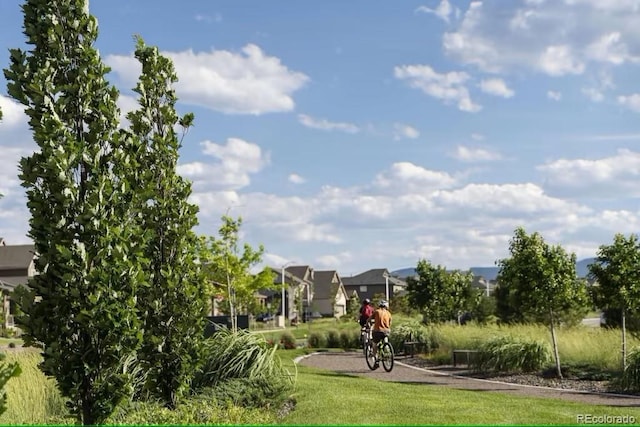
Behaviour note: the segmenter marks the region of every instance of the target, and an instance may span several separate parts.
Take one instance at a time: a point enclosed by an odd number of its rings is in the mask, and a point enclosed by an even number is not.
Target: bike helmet
[[[388,308],[389,307],[389,303],[385,300],[380,300],[379,305],[379,307],[384,307]]]
[[[369,298],[365,298],[363,302],[365,304],[370,304],[371,300]]]

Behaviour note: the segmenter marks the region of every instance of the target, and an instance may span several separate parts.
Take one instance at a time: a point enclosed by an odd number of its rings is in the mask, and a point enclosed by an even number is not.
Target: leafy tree
[[[265,249],[260,245],[256,251],[245,242],[241,256],[238,247],[239,233],[242,222],[241,217],[235,220],[225,214],[222,218],[222,224],[219,230],[219,238],[200,236],[198,244],[199,261],[203,267],[204,272],[211,287],[219,289],[220,284],[226,286],[226,297],[232,322],[232,330],[237,331],[237,315],[238,309],[249,307],[255,298],[255,292],[261,289],[271,289],[277,287],[273,282],[274,274],[268,267],[255,275],[251,274],[251,268],[260,263]]]
[[[589,275],[597,280],[597,285],[594,289],[595,304],[599,307],[609,311],[618,310],[621,316],[622,336],[622,360],[623,368],[626,368],[626,321],[629,314],[636,315],[640,314],[640,243],[637,235],[631,234],[628,238],[619,233],[614,236],[613,244],[609,245],[603,245],[599,248],[595,262],[589,265]]]
[[[473,277],[470,272],[465,273],[458,271],[448,272],[444,266],[435,266],[426,260],[419,260],[416,270],[416,276],[407,278],[407,291],[410,304],[423,312],[425,322],[442,322],[457,318],[459,314],[469,307],[469,300],[473,295],[471,285]]]
[[[361,303],[356,292],[352,292],[347,302],[347,313],[350,318],[359,319],[359,315]]]
[[[150,240],[145,251],[145,269],[147,288],[137,296],[144,330],[143,345],[138,355],[147,374],[146,390],[151,396],[161,399],[168,407],[174,408],[178,399],[188,388],[191,376],[197,367],[199,349],[202,343],[206,305],[206,285],[200,278],[195,259],[196,236],[192,230],[197,224],[197,206],[190,204],[187,200],[191,193],[191,185],[176,173],[181,141],[174,130],[179,124],[186,131],[193,121],[193,114],[188,114],[179,120],[175,110],[176,97],[173,85],[177,80],[172,62],[158,53],[158,48],[146,46],[142,39],[138,38],[135,56],[141,64],[142,72],[135,90],[139,96],[139,108],[127,115],[131,125],[131,131],[144,147],[139,156],[140,171],[137,175],[136,207],[141,213],[138,217]]]
[[[498,278],[503,294],[517,296],[511,301],[518,301],[520,305],[514,308],[515,311],[519,310],[536,320],[546,322],[550,328],[558,377],[562,377],[556,334],[556,323],[573,311],[586,311],[588,300],[585,282],[578,279],[575,268],[576,260],[575,254],[567,254],[561,246],[549,246],[538,232],[528,236],[523,228],[518,227],[509,245],[510,257],[499,261],[500,268]]]
[[[20,162],[22,184],[27,190],[27,204],[31,214],[29,236],[33,239],[38,257],[34,263],[39,273],[28,282],[38,299],[26,301],[22,308],[25,315],[18,319],[27,345],[40,344],[44,346],[43,361],[40,366],[44,373],[55,378],[63,396],[69,398],[69,407],[82,424],[98,424],[104,421],[121,401],[131,395],[133,375],[129,369],[142,338],[136,295],[140,286],[146,279],[142,269],[147,241],[130,206],[133,192],[125,176],[131,177],[140,169],[137,163],[137,141],[129,135],[118,131],[119,113],[116,103],[118,92],[104,79],[108,69],[93,46],[98,34],[97,23],[84,0],[27,0],[22,7],[24,15],[24,31],[30,50],[11,49],[10,68],[5,71],[9,94],[24,105],[38,150]]]

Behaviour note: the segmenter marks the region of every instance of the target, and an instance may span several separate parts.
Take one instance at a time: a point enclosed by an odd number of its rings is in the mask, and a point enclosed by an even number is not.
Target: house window
[[[367,286],[365,285],[361,285],[359,289],[360,292],[367,292]]]

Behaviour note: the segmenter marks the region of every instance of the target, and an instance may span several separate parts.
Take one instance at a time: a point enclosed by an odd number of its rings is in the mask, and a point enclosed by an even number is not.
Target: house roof
[[[406,286],[406,282],[390,275],[390,274],[386,268],[380,268],[376,269],[372,269],[351,277],[342,277],[342,281],[345,286],[372,285],[386,285],[385,275],[389,276],[388,277],[389,284],[400,286]]]
[[[298,284],[304,283],[304,279],[292,273],[286,268],[284,274],[284,279],[285,283],[290,284]],[[278,268],[270,267],[275,274],[274,279],[274,284],[282,284],[282,271]]]
[[[28,269],[35,256],[35,245],[11,245],[9,246],[0,246],[0,275],[2,270]]]
[[[336,296],[330,294],[334,288],[337,294],[342,283],[336,270],[329,270],[325,271],[314,271],[314,299],[331,299]],[[338,283],[333,283],[334,278]]]
[[[310,266],[306,265],[301,265],[299,266],[291,266],[285,269],[287,273],[289,273],[303,280],[307,280],[312,281],[314,277],[313,275],[313,271]]]

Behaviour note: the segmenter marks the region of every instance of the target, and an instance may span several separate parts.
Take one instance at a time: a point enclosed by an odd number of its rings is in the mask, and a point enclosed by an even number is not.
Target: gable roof
[[[35,245],[12,245],[8,246],[0,245],[0,271],[5,270],[28,269],[35,256]]]
[[[372,285],[386,285],[385,275],[387,275],[389,284],[400,286],[406,286],[406,282],[390,275],[389,271],[385,268],[380,268],[376,269],[371,269],[357,275],[349,277],[342,277],[342,281],[345,286]]]
[[[331,295],[333,289],[336,293],[340,292],[340,287],[346,293],[342,284],[341,278],[340,277],[336,270],[328,270],[324,271],[314,271],[314,299],[333,299],[336,295]],[[332,282],[336,279],[336,283]]]
[[[310,266],[306,265],[302,265],[298,266],[291,266],[285,269],[286,272],[302,280],[313,281],[314,275],[313,270]]]

